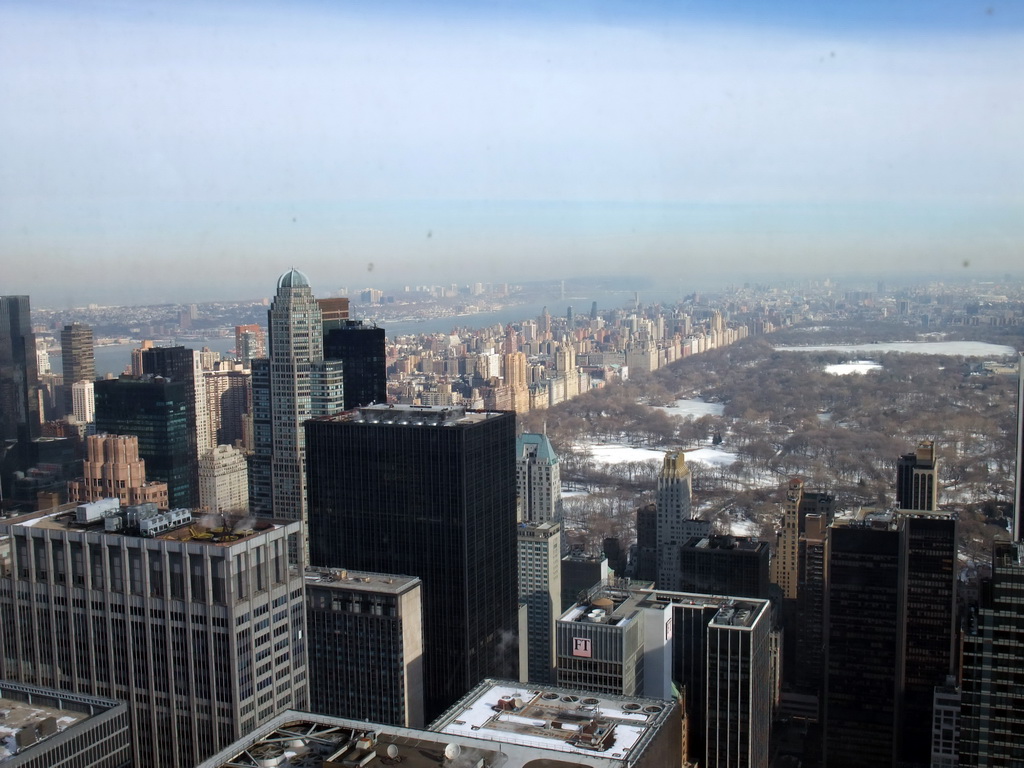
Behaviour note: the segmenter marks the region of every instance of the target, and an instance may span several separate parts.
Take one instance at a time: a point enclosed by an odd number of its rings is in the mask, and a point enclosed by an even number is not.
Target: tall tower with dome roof
[[[277,283],[277,292],[269,311],[269,357],[252,361],[253,379],[254,453],[251,469],[250,503],[255,514],[287,519],[306,519],[305,438],[302,423],[320,412],[315,401],[315,380],[324,372],[322,316],[307,277],[294,268],[281,275]],[[340,365],[336,374],[340,381]]]

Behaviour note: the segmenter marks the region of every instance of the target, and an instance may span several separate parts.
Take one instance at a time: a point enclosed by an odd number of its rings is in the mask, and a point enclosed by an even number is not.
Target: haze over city
[[[1017,143],[1024,130],[1024,11],[1019,6],[966,2],[861,3],[808,10],[805,3],[544,3],[8,2],[0,10],[0,156],[0,242],[7,293],[31,293],[36,307],[234,299],[267,295],[281,269],[299,265],[325,295],[338,287],[474,280],[560,279],[586,274],[658,274],[676,282],[764,276],[909,273],[986,277],[1015,271],[1023,235],[1024,162]]]

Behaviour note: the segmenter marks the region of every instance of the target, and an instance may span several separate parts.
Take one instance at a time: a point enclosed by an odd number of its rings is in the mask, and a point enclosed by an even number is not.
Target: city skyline
[[[583,2],[571,4],[444,3],[333,6],[309,1],[248,3],[8,3],[1,11],[0,90],[8,107],[0,119],[0,139],[19,150],[0,159],[0,245],[9,264],[19,264],[8,291],[32,295],[40,306],[111,300],[121,294],[145,302],[259,296],[286,260],[315,276],[316,285],[447,281],[469,273],[496,281],[642,270],[680,280],[694,273],[726,280],[751,274],[825,274],[861,270],[990,275],[1010,271],[1024,237],[1022,161],[1014,145],[1024,126],[1020,8],[972,3],[863,4],[809,11],[801,3],[753,4]]]

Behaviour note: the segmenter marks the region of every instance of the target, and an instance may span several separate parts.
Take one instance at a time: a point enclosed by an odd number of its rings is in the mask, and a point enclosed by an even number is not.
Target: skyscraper
[[[136,519],[124,510],[103,518],[38,512],[1,525],[9,555],[0,562],[0,678],[128,702],[134,743],[133,765],[157,768],[189,768],[290,706],[307,707],[306,656],[302,637],[304,620],[302,571],[287,567],[287,537],[302,535],[299,523],[267,520],[253,528],[241,520],[218,521],[218,530],[195,523],[157,533],[168,520],[182,521],[181,509],[144,520],[157,526],[142,528],[143,510]]]
[[[305,275],[293,268],[282,275],[277,282],[277,293],[269,311],[270,352],[267,364],[253,360],[254,429],[255,453],[252,464],[253,482],[249,495],[255,513],[288,519],[306,519],[305,437],[301,424],[313,415],[311,384],[313,362],[323,361],[323,339],[321,311]]]
[[[959,765],[969,768],[1009,768],[1020,765],[1022,760],[1021,730],[1024,725],[1024,670],[1020,660],[1024,654],[1024,615],[1021,611],[1021,602],[1024,595],[1024,546],[1016,542],[994,545],[992,577],[983,586],[982,599],[972,612],[963,644],[963,675]]]
[[[782,521],[776,535],[775,552],[771,562],[771,580],[782,591],[781,612],[784,639],[783,679],[788,687],[797,687],[805,694],[819,695],[822,682],[822,657],[824,645],[822,635],[824,580],[824,546],[825,532],[834,515],[835,497],[825,492],[808,490],[800,477],[794,477],[785,482],[782,488]]]
[[[357,407],[387,402],[387,368],[385,344],[385,330],[374,325],[365,325],[362,321],[341,319],[332,321],[324,320],[324,357],[330,360],[340,360],[343,365],[344,389],[344,410],[350,410]]]
[[[556,521],[538,523],[523,523],[518,527],[519,600],[527,606],[527,637],[519,640],[527,645],[527,670],[522,678],[531,682],[550,683],[554,681],[555,660],[554,649],[554,623],[560,613],[561,599],[561,526]]]
[[[189,429],[188,412],[189,397],[186,383],[157,377],[136,378],[125,375],[118,379],[100,380],[95,383],[97,433],[138,436],[139,457],[145,461],[146,473],[149,479],[168,483],[168,506],[191,508],[198,497],[196,483],[198,477],[194,435]]]
[[[30,305],[28,296],[0,296],[0,441],[18,440],[23,442],[39,436],[41,431],[39,401],[36,392],[38,381],[35,339],[31,329]]]
[[[194,456],[191,467],[193,488],[198,488],[198,458],[211,446],[209,410],[205,389],[205,379],[200,360],[200,353],[183,346],[174,347],[155,347],[143,350],[141,357],[144,375],[158,376],[174,381],[184,382],[186,390],[187,413],[191,451]],[[192,505],[197,503],[194,497]]]
[[[934,688],[943,685],[954,667],[956,558],[956,521],[942,516],[869,511],[854,519],[837,520],[828,530],[828,548],[826,618],[826,674],[824,704],[825,759],[827,768],[850,766],[928,764],[930,749]]]
[[[232,445],[246,439],[245,414],[251,411],[252,396],[251,377],[250,371],[222,368],[204,373],[208,412],[210,419],[211,447],[215,445]]]
[[[500,670],[514,672],[518,610],[514,471],[515,421],[512,413],[471,412],[458,408],[377,405],[306,423],[309,488],[309,537],[312,565],[418,576],[423,584],[424,678],[427,720],[431,720],[481,679]]]
[[[897,463],[896,494],[897,506],[902,510],[935,511],[938,507],[938,463],[934,443],[930,441],[921,441],[914,453],[905,454],[900,457]]]
[[[312,712],[409,727],[424,727],[423,657],[421,580],[415,577],[324,568],[306,569],[306,629],[310,674],[310,704]]]
[[[559,460],[546,434],[524,433],[518,436],[516,443],[516,476],[518,501],[524,522],[537,523],[548,521],[556,521],[561,519],[561,486]]]
[[[199,507],[208,512],[219,513],[243,514],[249,511],[248,480],[247,462],[243,451],[228,445],[220,445],[207,451],[199,461]]]
[[[711,531],[710,523],[692,517],[692,484],[690,471],[686,463],[683,451],[670,451],[665,455],[662,468],[657,481],[656,496],[657,524],[657,588],[667,590],[680,591],[683,583],[680,558],[683,545],[691,538],[709,536]]]
[[[145,463],[139,456],[138,436],[130,435],[117,435],[102,434],[88,436],[86,440],[87,456],[83,463],[83,478],[69,482],[69,500],[80,504],[107,498],[118,498],[124,506],[152,502],[162,509],[168,509],[168,491],[166,482],[153,481],[147,482]]]
[[[73,414],[73,404],[72,385],[82,381],[92,382],[96,379],[95,368],[93,328],[79,323],[72,323],[63,327],[61,334],[61,347],[64,391],[64,414]]]
[[[235,326],[235,351],[238,358],[244,367],[248,367],[252,359],[266,357],[265,332],[261,325],[254,324]]]

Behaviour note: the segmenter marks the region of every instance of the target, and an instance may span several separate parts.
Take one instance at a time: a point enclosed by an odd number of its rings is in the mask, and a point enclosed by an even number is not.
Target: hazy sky
[[[1024,4],[928,0],[808,3],[753,0],[430,2],[107,0],[0,0],[0,293],[30,293],[37,305],[249,298],[271,293],[278,273],[293,265],[308,273],[317,293],[399,283],[532,279],[659,271],[674,281],[720,275],[921,271],[1020,274],[1024,251]]]

